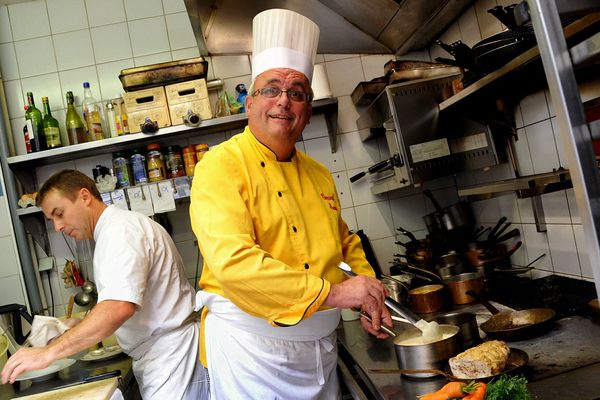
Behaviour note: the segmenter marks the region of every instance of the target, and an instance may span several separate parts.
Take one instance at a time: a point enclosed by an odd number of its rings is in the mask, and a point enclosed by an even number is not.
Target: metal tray
[[[208,62],[202,57],[162,63],[132,68],[122,70],[119,76],[123,89],[127,92],[148,88],[167,85],[190,80],[206,78],[208,68]]]

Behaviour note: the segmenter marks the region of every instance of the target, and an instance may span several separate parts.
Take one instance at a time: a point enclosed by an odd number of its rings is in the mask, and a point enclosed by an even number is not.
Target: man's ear
[[[249,96],[249,95],[245,97],[245,109],[248,110],[251,108],[252,102],[252,96]]]
[[[88,189],[84,188],[81,188],[79,192],[79,195],[82,200],[84,203],[88,203],[91,199],[92,196]]]

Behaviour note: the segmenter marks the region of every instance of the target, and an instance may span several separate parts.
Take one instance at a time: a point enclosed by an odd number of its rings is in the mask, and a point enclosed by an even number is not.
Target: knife
[[[119,369],[112,371],[87,377],[80,381],[67,384],[53,388],[52,391],[69,387],[76,386],[84,384],[98,381],[114,377],[118,377],[120,382],[121,371]]]

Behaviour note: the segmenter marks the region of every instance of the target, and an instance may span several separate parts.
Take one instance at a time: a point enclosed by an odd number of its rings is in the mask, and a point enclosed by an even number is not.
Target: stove
[[[544,277],[533,280],[520,277],[496,277],[492,280],[486,282],[489,298],[514,309],[547,308],[551,308],[555,310],[559,319],[564,317],[576,315],[589,315],[590,311],[588,305],[589,301],[598,297],[594,283],[555,275]]]

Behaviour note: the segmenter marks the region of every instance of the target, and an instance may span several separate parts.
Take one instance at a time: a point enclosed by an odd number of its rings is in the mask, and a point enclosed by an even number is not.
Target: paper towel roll
[[[314,66],[312,83],[311,85],[313,90],[314,96],[314,100],[316,100],[333,97],[324,65],[322,64],[318,64]]]

